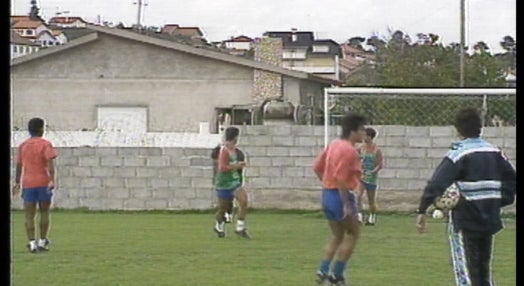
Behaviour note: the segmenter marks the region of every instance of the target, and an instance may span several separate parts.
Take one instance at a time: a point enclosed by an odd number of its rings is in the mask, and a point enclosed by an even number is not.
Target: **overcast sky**
[[[400,30],[415,38],[417,33],[433,33],[439,35],[443,43],[460,42],[460,0],[230,0],[142,0],[149,5],[144,7],[142,24],[160,26],[171,23],[183,26],[199,26],[209,41],[219,41],[242,34],[251,37],[259,37],[266,31],[288,31],[292,28],[296,28],[300,31],[313,31],[317,39],[332,39],[341,43],[354,36],[361,36],[367,38],[376,33],[387,36],[389,30]],[[485,41],[493,52],[501,52],[499,41],[508,34],[516,40],[516,0],[466,0],[466,44],[470,46],[479,41]],[[70,16],[80,16],[89,21],[96,21],[98,14],[105,21],[122,22],[129,25],[137,22],[137,5],[132,4],[139,0],[38,0],[41,10],[41,14],[46,20],[54,16],[57,11],[68,11]],[[28,14],[30,0],[11,0],[11,14]]]

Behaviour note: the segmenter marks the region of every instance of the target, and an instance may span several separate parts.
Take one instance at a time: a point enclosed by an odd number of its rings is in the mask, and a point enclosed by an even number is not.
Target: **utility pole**
[[[144,6],[148,6],[149,5],[142,0],[137,0],[137,2],[134,2],[132,3],[138,6],[137,13],[137,20],[136,24],[137,28],[141,28],[142,26],[142,18],[143,10]]]
[[[460,87],[464,87],[464,64],[465,42],[465,0],[460,0],[460,80],[459,85]]]

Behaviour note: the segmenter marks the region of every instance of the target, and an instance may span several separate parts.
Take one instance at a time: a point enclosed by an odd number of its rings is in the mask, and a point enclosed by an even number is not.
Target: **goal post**
[[[515,111],[510,110],[511,108],[516,109],[516,89],[514,88],[390,88],[368,87],[329,87],[324,89],[323,101],[324,123],[324,147],[329,143],[330,125],[333,110],[337,105],[341,105],[341,99],[345,99],[344,104],[351,106],[352,100],[358,101],[359,106],[354,110],[366,114],[370,110],[359,110],[369,106],[378,105],[382,108],[380,112],[387,113],[389,104],[396,100],[395,104],[397,113],[396,117],[398,120],[398,113],[402,114],[402,110],[416,109],[418,105],[426,105],[423,110],[432,109],[441,112],[441,114],[433,115],[442,117],[446,110],[439,106],[447,106],[453,109],[460,107],[467,99],[470,104],[472,99],[475,99],[475,104],[479,106],[484,115],[488,114],[490,98],[497,99],[492,105],[501,112],[506,113],[506,117],[511,116],[515,117]],[[393,115],[388,119],[387,115],[380,118],[382,125],[394,124],[399,124]],[[413,122],[414,125],[420,124],[426,120],[418,120],[418,122]],[[366,104],[365,100],[372,101]],[[403,122],[400,124],[413,124]],[[404,103],[404,107],[399,105]]]

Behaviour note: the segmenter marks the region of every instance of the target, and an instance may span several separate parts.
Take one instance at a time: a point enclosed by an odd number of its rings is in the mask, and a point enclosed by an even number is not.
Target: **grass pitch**
[[[314,278],[323,246],[329,236],[328,226],[320,212],[254,211],[248,214],[248,225],[252,240],[241,239],[233,233],[234,224],[227,225],[228,237],[219,239],[213,232],[214,216],[211,212],[95,212],[63,210],[53,210],[50,237],[52,242],[50,251],[32,254],[27,251],[22,211],[12,211],[11,216],[12,225],[11,240],[11,274],[12,286],[55,286],[72,285],[76,286],[159,285],[251,285],[255,286],[294,285],[315,285]],[[363,226],[362,235],[349,265],[347,274],[353,286],[421,286],[445,286],[454,285],[444,221],[428,218],[428,232],[421,235],[416,232],[414,214],[379,214],[377,226]],[[516,237],[515,218],[505,218],[506,229],[495,237],[493,276],[498,286],[516,286]]]

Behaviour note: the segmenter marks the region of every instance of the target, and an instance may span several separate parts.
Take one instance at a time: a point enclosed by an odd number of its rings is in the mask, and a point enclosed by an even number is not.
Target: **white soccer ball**
[[[443,209],[448,210],[452,209],[456,206],[459,201],[460,197],[460,193],[458,187],[456,183],[453,183],[451,186],[446,189],[442,196],[437,197],[434,203],[435,207],[442,210]]]
[[[441,219],[445,216],[444,215],[443,211],[439,210],[440,209],[435,209],[432,214],[432,217],[435,219]]]

